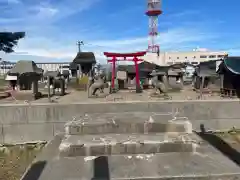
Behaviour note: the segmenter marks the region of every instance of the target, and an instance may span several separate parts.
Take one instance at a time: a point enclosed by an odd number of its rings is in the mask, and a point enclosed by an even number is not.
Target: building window
[[[216,58],[216,55],[210,55],[209,58]]]
[[[196,57],[197,56],[192,57],[195,59]]]
[[[184,58],[187,59],[187,57]]]
[[[207,58],[207,56],[203,55],[201,55],[200,58]]]
[[[171,59],[171,57],[168,58]]]
[[[179,57],[176,58],[179,59]]]

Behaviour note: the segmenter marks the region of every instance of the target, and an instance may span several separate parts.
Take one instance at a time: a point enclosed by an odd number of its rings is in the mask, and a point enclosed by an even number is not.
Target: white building
[[[4,75],[5,74],[11,69],[12,69],[12,67],[16,64],[14,63],[5,61],[1,61],[0,66],[0,75]]]
[[[70,68],[69,67],[70,62],[60,62],[52,63],[48,63],[42,62],[44,63],[36,63],[38,67],[43,69],[45,71],[43,72],[50,71],[57,71],[57,70],[61,71],[61,69],[66,69],[66,67]]]
[[[217,60],[222,58],[228,54],[225,52],[220,52],[208,51],[204,49],[197,49],[192,51],[186,52],[166,52],[160,53],[159,57],[157,54],[153,53],[149,53],[144,56],[143,59],[144,60],[148,62],[151,62],[160,65],[169,65],[173,64],[178,63],[188,62],[194,65],[196,65],[200,63],[201,62],[212,60]]]
[[[56,62],[58,63],[52,62],[53,63],[47,62],[43,62],[41,63],[36,63],[38,67],[43,69],[45,71],[43,72],[50,71],[55,71],[59,70],[60,71],[64,70],[69,69],[69,66],[70,62]],[[16,63],[4,61],[5,62],[1,62],[0,67],[0,75],[3,75],[7,73]]]

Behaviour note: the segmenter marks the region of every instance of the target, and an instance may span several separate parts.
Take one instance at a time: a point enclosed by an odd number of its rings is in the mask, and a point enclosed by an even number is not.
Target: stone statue
[[[99,93],[104,93],[104,89],[106,85],[104,76],[102,75],[98,75],[98,76],[93,77],[95,78],[89,78],[88,89],[88,96],[95,96],[98,89],[101,92]]]
[[[152,80],[152,84],[155,90],[155,93],[156,95],[158,90],[159,92],[159,93],[164,95],[164,97],[169,97],[168,93],[167,82],[167,76],[165,75],[164,74],[162,82],[158,80],[158,75],[156,71],[154,69],[151,74],[153,76]]]

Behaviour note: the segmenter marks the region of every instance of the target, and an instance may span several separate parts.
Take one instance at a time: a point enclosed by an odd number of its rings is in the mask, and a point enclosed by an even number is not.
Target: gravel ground
[[[151,96],[154,92],[153,88],[149,90],[144,90],[143,93],[137,94],[136,95],[135,90],[126,90],[120,91],[114,94],[109,94],[109,89],[105,89],[105,90],[104,94],[99,94],[99,96],[94,98],[88,98],[88,96],[87,92],[81,91],[77,91],[73,89],[68,89],[67,91],[67,95],[63,96],[55,96],[51,97],[51,101],[55,102],[56,103],[73,103],[82,102],[86,103],[103,102],[114,102],[135,101],[168,101],[162,96]],[[191,86],[184,86],[184,89],[180,90],[179,89],[169,90],[169,92],[170,100],[194,100],[199,99],[199,93],[193,91]],[[219,94],[215,93],[211,94],[204,94],[202,97],[203,100],[218,100],[222,99]],[[0,100],[0,103],[8,103],[21,104],[25,102],[23,101],[13,99],[15,98],[10,97],[5,99]],[[47,97],[47,93],[46,90],[39,90],[46,96],[43,98],[39,99],[35,101],[31,101],[31,103],[48,103],[49,101]]]

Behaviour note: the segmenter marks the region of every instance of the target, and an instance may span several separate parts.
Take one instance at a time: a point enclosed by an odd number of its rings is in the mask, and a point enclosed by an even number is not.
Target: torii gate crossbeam
[[[112,60],[108,60],[108,62],[112,63],[112,75],[111,88],[111,92],[114,92],[115,87],[115,83],[116,65],[116,61],[133,61],[135,65],[136,75],[136,93],[141,93],[142,91],[140,84],[139,72],[138,63],[139,61],[143,61],[142,60],[138,58],[141,57],[145,55],[146,53],[146,51],[141,51],[143,52],[127,53],[120,53],[104,52],[104,55],[109,58],[112,58]],[[117,58],[121,58],[120,57],[125,59],[121,60],[117,59]],[[129,58],[133,57],[133,59],[132,60]]]

